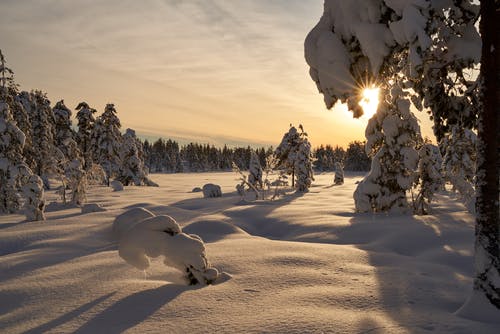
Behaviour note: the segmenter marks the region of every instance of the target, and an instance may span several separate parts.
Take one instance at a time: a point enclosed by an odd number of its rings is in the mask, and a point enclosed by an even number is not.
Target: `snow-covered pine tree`
[[[414,199],[414,212],[420,215],[424,215],[428,213],[430,208],[430,204],[433,199],[435,194],[443,188],[443,178],[440,171],[442,158],[440,156],[439,149],[434,145],[427,143],[422,146],[419,151],[418,176],[416,183],[417,193]]]
[[[120,155],[121,135],[120,131],[121,125],[119,118],[117,116],[114,104],[107,104],[103,113],[96,121],[92,135],[92,148],[96,161],[102,166],[106,173],[107,179],[107,183],[109,186],[110,179],[115,176],[118,172],[121,164]]]
[[[69,108],[68,109],[64,103],[64,100],[62,100],[57,102],[53,109],[54,118],[55,122],[55,132],[54,139],[56,147],[60,150],[69,161],[79,157],[80,155],[77,149],[77,145],[75,140],[76,134],[71,127],[71,119],[72,113]]]
[[[13,213],[17,211],[21,208],[21,198],[24,194],[25,202],[25,211],[26,215],[29,220],[44,220],[44,215],[43,188],[41,184],[40,178],[32,174],[31,169],[24,163],[23,152],[23,147],[25,139],[25,135],[16,125],[10,112],[8,104],[4,101],[0,93],[0,212],[7,213]]]
[[[376,212],[394,210],[405,211],[408,206],[406,198],[406,192],[411,189],[415,178],[415,172],[418,162],[418,153],[415,148],[421,139],[419,126],[417,120],[410,110],[410,102],[405,98],[405,93],[397,87],[393,87],[390,94],[382,104],[376,114],[370,119],[365,133],[367,138],[366,151],[372,158],[372,166],[370,171],[359,184],[354,194],[355,205],[358,212],[367,212],[372,211]]]
[[[312,164],[313,160],[310,141],[308,141],[307,134],[303,132],[302,126],[299,126],[304,134],[301,138],[299,145],[297,149],[296,154],[294,161],[294,169],[296,172],[296,188],[298,192],[308,192],[312,182],[314,180]]]
[[[53,112],[46,94],[39,90],[35,90],[30,93],[33,103],[34,101],[35,109],[31,111],[30,117],[32,128],[33,141],[32,139],[33,155],[32,159],[35,164],[34,169],[35,173],[41,177],[44,182],[45,187],[49,188],[48,179],[49,174],[56,171],[58,162],[56,158],[56,148],[54,142],[55,121]]]
[[[44,212],[45,208],[45,203],[43,199],[44,191],[44,187],[42,179],[37,175],[30,175],[27,180],[22,187],[22,191],[25,199],[25,212],[28,220],[32,221],[45,220]]]
[[[300,191],[307,191],[313,179],[311,146],[307,138],[307,134],[303,129],[302,125],[299,125],[300,132],[293,126],[291,126],[288,132],[284,134],[281,142],[276,149],[274,153],[277,160],[277,168],[282,170],[283,174],[291,175],[292,183],[292,187],[296,188]],[[300,172],[300,184],[296,184],[296,178],[298,181],[299,175]]]
[[[94,114],[96,110],[92,108],[85,102],[80,102],[76,108],[77,112],[76,117],[78,121],[78,130],[76,136],[76,140],[79,146],[82,155],[84,160],[84,168],[87,172],[91,169],[93,161],[92,154],[91,141],[91,137],[94,129],[94,125],[95,121]]]
[[[81,159],[75,158],[68,163],[65,169],[65,174],[66,182],[68,187],[71,191],[71,203],[75,205],[83,205],[86,201],[87,188],[88,182],[87,177],[87,173],[84,169],[84,167]]]
[[[254,187],[259,190],[263,188],[263,180],[262,182],[263,171],[260,162],[259,158],[256,153],[256,152],[252,150],[250,161],[249,169],[248,182],[250,184]]]
[[[337,185],[342,185],[344,182],[344,171],[341,163],[340,162],[336,162],[335,165],[335,169],[334,184]]]
[[[454,190],[458,192],[469,211],[474,212],[475,200],[475,190],[474,186],[475,182],[477,151],[477,135],[469,129],[454,125],[450,127],[451,131],[444,136],[440,143],[440,147],[444,150],[444,154],[442,168],[446,180],[452,184]]]
[[[324,96],[327,107],[331,108],[339,98],[357,115],[362,112],[359,107],[359,93],[353,92],[352,87],[360,86],[376,78],[390,84],[395,73],[400,73],[407,77],[418,74],[419,67],[431,60],[423,58],[428,50],[441,47],[430,29],[434,11],[442,11],[445,21],[451,25],[443,30],[447,37],[442,49],[448,49],[462,58],[479,46],[475,41],[474,24],[466,24],[467,30],[452,29],[468,18],[462,14],[474,10],[475,4],[470,0],[448,2],[438,1],[398,1],[380,0],[374,1],[352,0],[347,3],[341,0],[325,0],[324,13],[320,21],[309,34],[305,43],[306,59],[311,68],[311,76]],[[478,184],[476,232],[476,272],[474,282],[474,296],[462,311],[464,315],[479,300],[488,300],[496,309],[500,309],[500,251],[498,245],[500,236],[498,146],[500,129],[499,116],[495,108],[500,104],[499,81],[498,82],[500,42],[499,36],[500,10],[498,0],[482,0],[480,26],[482,43],[481,66],[481,76],[484,80],[483,90],[479,97],[482,102],[479,120]],[[453,86],[453,74],[447,68],[438,68],[445,73],[441,77]],[[457,118],[446,112],[444,118],[446,122],[450,119]],[[458,94],[463,95],[462,83],[459,78]],[[451,96],[456,95],[455,91],[443,91]],[[377,167],[378,163],[374,162],[371,167]]]
[[[19,180],[17,180],[15,171],[19,165],[23,163],[23,148],[25,137],[24,133],[17,127],[11,114],[10,109],[0,93],[0,212],[5,213],[12,213],[18,211],[21,205],[19,193]]]
[[[122,142],[120,146],[120,156],[121,164],[117,178],[123,185],[134,185],[138,186],[147,185],[152,185],[152,182],[148,179],[144,163],[144,156],[142,144],[136,136],[135,131],[131,129],[126,129],[126,131],[122,138]]]

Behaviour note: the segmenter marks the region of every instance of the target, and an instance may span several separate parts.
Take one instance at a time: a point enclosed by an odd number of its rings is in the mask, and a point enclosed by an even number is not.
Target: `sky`
[[[52,103],[62,99],[71,110],[83,100],[101,113],[107,103],[115,103],[123,128],[133,128],[143,138],[172,138],[184,143],[192,141],[220,145],[277,146],[290,124],[303,125],[313,145],[327,144],[345,146],[352,140],[363,140],[367,117],[355,120],[346,108],[338,105],[332,110],[326,109],[314,83],[310,78],[304,57],[303,44],[305,37],[321,16],[323,0],[143,0],[71,0],[1,0],[0,5],[0,46],[22,90],[39,89],[46,91]],[[424,135],[430,135],[429,124],[423,123]]]

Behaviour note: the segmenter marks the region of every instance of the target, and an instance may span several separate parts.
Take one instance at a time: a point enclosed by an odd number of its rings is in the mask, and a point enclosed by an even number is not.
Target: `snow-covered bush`
[[[207,259],[204,243],[198,236],[186,234],[172,217],[164,215],[156,216],[151,216],[149,211],[135,208],[118,216],[113,225],[115,233],[120,230],[118,244],[119,254],[126,262],[140,270],[146,270],[150,265],[150,258],[163,256],[165,265],[181,270],[189,284],[211,284],[216,280],[219,274],[217,270],[210,265]],[[124,228],[119,227],[124,224]]]
[[[115,192],[118,191],[122,191],[124,190],[124,186],[121,182],[117,180],[114,180],[110,182],[110,186]]]
[[[284,134],[281,142],[274,152],[277,162],[277,168],[281,169],[283,174],[291,175],[292,181],[292,187],[296,187],[298,191],[307,191],[313,180],[312,161],[311,146],[307,138],[307,134],[303,129],[302,125],[299,125],[300,132],[293,126],[291,126],[288,132]]]
[[[415,213],[423,215],[429,212],[430,205],[435,193],[442,189],[443,185],[443,178],[440,172],[440,164],[441,160],[439,155],[439,151],[435,145],[429,144],[424,144],[419,150],[418,177],[416,184],[417,189],[417,193],[413,204]]]
[[[341,163],[337,162],[335,164],[335,169],[334,184],[337,185],[342,185],[344,182],[344,171],[342,166]]]
[[[137,207],[128,210],[116,217],[113,223],[112,229],[114,234],[120,239],[122,235],[126,232],[138,222],[148,218],[156,216],[150,211],[142,207]]]
[[[202,189],[204,197],[205,198],[210,198],[221,197],[222,195],[222,193],[221,186],[209,183],[207,184],[205,184]]]

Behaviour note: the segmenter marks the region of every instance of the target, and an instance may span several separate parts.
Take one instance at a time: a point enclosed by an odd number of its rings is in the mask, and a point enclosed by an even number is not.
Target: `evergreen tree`
[[[445,177],[453,186],[454,190],[458,191],[461,197],[469,211],[474,212],[475,196],[475,191],[474,187],[476,167],[476,155],[477,147],[476,136],[471,130],[453,125],[449,134],[444,137],[440,143],[440,147],[445,151],[442,166]]]
[[[424,215],[428,213],[430,208],[430,204],[433,198],[435,193],[442,189],[443,185],[443,179],[440,170],[440,162],[441,158],[437,147],[428,143],[422,146],[419,151],[418,178],[416,182],[417,192],[414,202],[414,212],[417,214]]]
[[[421,141],[420,130],[417,120],[410,110],[410,102],[404,99],[405,94],[402,90],[394,87],[391,93],[383,103],[378,112],[370,119],[366,130],[367,142],[365,149],[373,159],[370,172],[358,185],[354,194],[356,210],[360,212],[376,211],[403,210],[409,206],[406,199],[406,192],[411,189],[415,179],[415,172],[418,162],[418,153],[416,149],[417,144]]]
[[[116,110],[113,104],[107,104],[103,113],[96,121],[94,125],[92,146],[96,161],[101,165],[106,173],[108,187],[111,178],[117,175],[121,164],[120,157],[121,134],[120,131],[121,124],[116,114]]]
[[[80,102],[76,108],[77,112],[76,117],[78,121],[78,131],[76,135],[76,139],[83,157],[84,161],[84,168],[87,172],[91,169],[93,160],[92,156],[91,139],[92,134],[94,130],[94,125],[95,121],[94,114],[96,110],[92,108],[85,102]]]
[[[54,139],[56,147],[63,153],[67,160],[71,161],[79,157],[79,151],[75,139],[76,135],[74,131],[71,127],[71,117],[72,113],[65,105],[63,100],[61,100],[53,107],[53,111],[55,123],[55,132]]]
[[[344,182],[344,173],[342,165],[338,162],[336,162],[335,165],[335,169],[334,184],[337,185],[342,185]]]
[[[311,148],[311,144],[309,142],[306,133],[301,139],[298,148],[296,152],[296,157],[294,160],[294,169],[296,172],[296,187],[297,191],[302,192],[307,192],[309,189],[313,180],[314,180],[313,173],[312,164],[313,160]]]
[[[296,188],[300,191],[307,191],[313,179],[312,170],[312,159],[310,143],[307,138],[307,133],[304,132],[302,125],[299,125],[300,133],[295,127],[291,126],[288,132],[284,134],[281,142],[275,150],[275,154],[277,161],[277,167],[281,169],[284,174],[291,175],[292,181],[292,187],[295,187],[295,180],[301,178]]]
[[[345,170],[352,171],[369,171],[370,169],[371,161],[370,157],[366,154],[365,147],[365,142],[357,141],[349,143],[345,156]]]
[[[0,93],[0,213],[12,213],[18,211],[21,205],[21,196],[24,195],[25,199],[25,211],[26,215],[29,220],[44,220],[44,215],[43,188],[39,178],[34,177],[31,170],[24,161],[23,152],[26,136],[17,125],[11,113],[9,105],[7,102],[11,97],[6,85],[10,82],[5,78],[10,74],[13,82],[13,71],[7,70],[4,57],[0,50],[0,76],[1,80]]]
[[[131,129],[127,129],[122,139],[120,154],[120,158],[122,163],[119,172],[117,179],[119,181],[125,186],[130,185],[142,186],[143,185],[150,185],[147,177],[143,159],[144,155],[143,153],[142,144],[135,135],[135,131]]]
[[[252,151],[251,156],[249,167],[248,183],[250,184],[257,189],[262,189],[263,185],[263,183],[262,179],[263,173],[259,157],[255,151]]]

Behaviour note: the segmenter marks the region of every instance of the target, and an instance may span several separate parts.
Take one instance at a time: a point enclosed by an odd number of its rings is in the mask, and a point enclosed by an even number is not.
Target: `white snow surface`
[[[291,193],[274,201],[240,202],[240,196],[234,191],[235,173],[180,174],[150,175],[159,187],[127,187],[123,192],[114,192],[108,187],[90,187],[88,195],[89,202],[101,204],[108,211],[82,214],[80,208],[62,206],[57,210],[47,210],[45,222],[26,222],[22,215],[0,215],[0,327],[2,333],[214,333],[498,333],[499,324],[473,321],[455,314],[469,297],[472,285],[474,221],[463,205],[444,193],[437,196],[431,215],[419,216],[388,214],[356,214],[351,195],[363,175],[346,173],[343,185],[331,186],[333,172],[316,175],[309,193]],[[150,267],[145,272],[128,265],[119,257],[112,227],[115,218],[133,208],[138,219],[164,215],[173,217],[185,233],[197,234],[202,238],[211,264],[226,275],[210,286],[187,286],[181,278],[182,273],[163,264],[162,258],[152,259]],[[220,184],[224,195],[209,201],[190,191],[194,186],[209,182]],[[48,190],[46,202],[57,200],[57,194]],[[475,312],[479,312],[484,303],[474,302]]]

